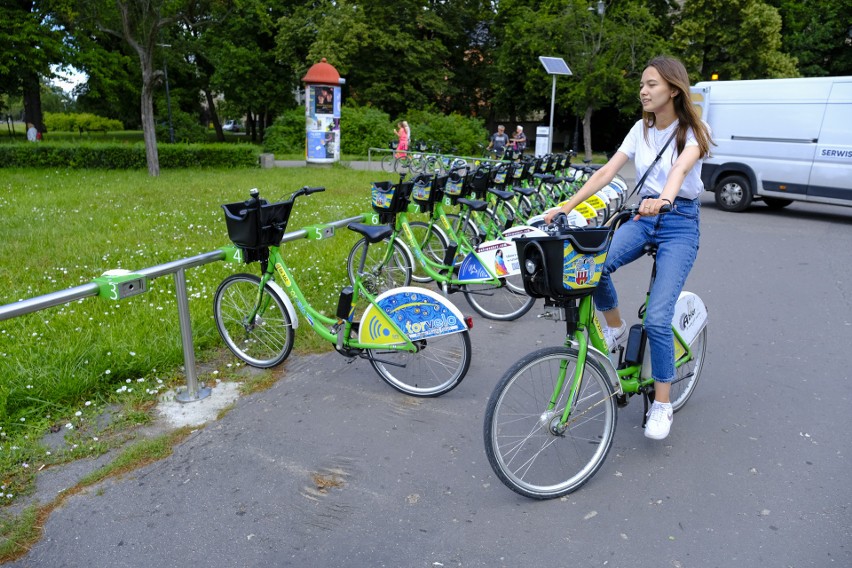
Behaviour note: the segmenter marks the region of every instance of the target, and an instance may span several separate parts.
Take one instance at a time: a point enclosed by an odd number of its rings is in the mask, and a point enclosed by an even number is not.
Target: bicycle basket
[[[501,165],[501,166],[494,170],[493,179],[493,184],[499,186],[505,184],[506,182],[508,172],[507,168]]]
[[[410,182],[406,183],[394,184],[388,181],[381,182],[373,182],[371,186],[371,201],[373,209],[378,213],[398,213],[404,210],[407,205],[407,197],[406,192],[410,190],[412,184]]]
[[[225,215],[226,224],[230,240],[239,247],[246,249],[256,249],[279,245],[284,234],[293,204],[292,200],[270,204],[263,199],[259,208],[243,202],[222,205]]]
[[[443,190],[443,194],[452,198],[457,198],[463,195],[464,191],[465,176],[461,175],[456,172],[452,172],[447,178]]]
[[[525,290],[529,296],[538,298],[543,297],[560,301],[577,299],[592,293],[599,282],[611,239],[612,228],[574,229],[560,236],[520,238],[515,240],[519,256]]]
[[[467,176],[466,180],[468,185],[466,193],[471,194],[478,199],[483,199],[486,195],[489,183],[491,171],[490,168],[483,166],[473,172],[472,176]]]
[[[430,205],[434,201],[432,198],[432,193],[433,183],[432,176],[419,176],[412,182],[411,199],[418,203],[423,208]]]

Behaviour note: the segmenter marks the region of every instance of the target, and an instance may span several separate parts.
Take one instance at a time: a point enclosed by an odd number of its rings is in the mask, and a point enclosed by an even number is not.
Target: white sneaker
[[[621,324],[618,328],[606,327],[606,322],[602,323],[604,338],[611,353],[617,351],[618,346],[625,336],[627,329],[627,323],[622,319]]]
[[[664,440],[669,434],[673,418],[673,412],[671,403],[662,403],[655,401],[652,405],[647,414],[648,418],[646,424],[644,433],[645,437],[656,440]]]

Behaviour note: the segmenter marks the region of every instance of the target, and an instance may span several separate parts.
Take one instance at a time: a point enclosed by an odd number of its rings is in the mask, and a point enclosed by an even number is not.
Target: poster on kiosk
[[[307,133],[306,156],[308,162],[323,163],[329,163],[339,161],[340,141],[340,120],[341,90],[340,86],[318,85],[306,85],[306,103]]]

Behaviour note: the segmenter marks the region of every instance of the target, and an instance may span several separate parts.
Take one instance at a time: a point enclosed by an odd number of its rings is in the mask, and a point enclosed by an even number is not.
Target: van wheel
[[[722,178],[717,184],[715,191],[715,202],[722,210],[732,212],[741,212],[747,209],[752,202],[753,196],[748,180],[744,177],[740,175],[729,175]]]
[[[775,210],[779,210],[789,205],[794,201],[787,199],[773,198],[765,197],[763,199],[768,208]]]

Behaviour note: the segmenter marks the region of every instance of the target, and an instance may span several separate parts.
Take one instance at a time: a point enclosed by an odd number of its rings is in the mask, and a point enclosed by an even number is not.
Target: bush
[[[354,104],[344,105],[341,110],[341,151],[348,154],[367,155],[369,148],[388,148],[388,143],[395,140],[394,129],[388,114],[372,107],[358,106]]]
[[[207,141],[208,137],[206,129],[199,121],[190,114],[179,110],[172,111],[172,128],[174,132],[174,141],[177,143],[202,143]],[[166,142],[170,141],[168,117],[164,120],[161,116],[155,129],[158,141]]]
[[[0,167],[23,167],[126,169],[147,169],[145,147],[143,143],[131,144],[87,143],[77,145],[42,143],[40,144],[22,144],[0,145]],[[258,151],[251,145],[210,144],[160,144],[157,149],[161,168],[211,167],[232,168],[258,167]]]
[[[272,126],[265,129],[263,143],[263,152],[282,154],[296,154],[305,152],[306,138],[306,123],[305,110],[302,106],[285,112],[275,119]]]
[[[99,116],[89,113],[52,113],[46,112],[44,115],[44,123],[48,132],[54,131],[77,132],[90,132],[95,131],[99,132],[118,131],[125,129],[123,125],[120,121]]]
[[[438,144],[443,152],[452,152],[456,154],[472,156],[482,153],[478,146],[487,142],[490,136],[481,119],[473,117],[465,117],[457,113],[446,115],[433,111],[420,110],[422,111],[410,111],[405,119],[410,125],[413,140],[421,140],[431,144]]]

